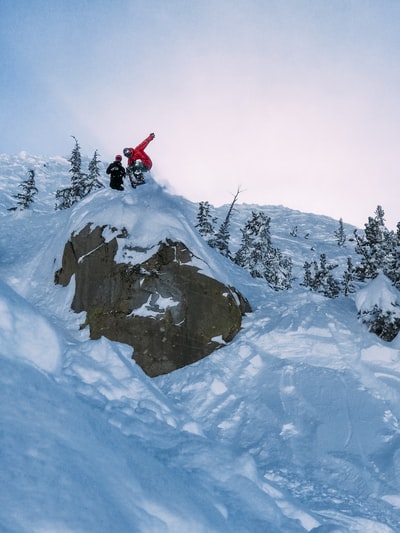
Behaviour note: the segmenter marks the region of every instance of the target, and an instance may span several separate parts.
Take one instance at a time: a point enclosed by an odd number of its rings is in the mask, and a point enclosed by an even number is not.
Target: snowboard
[[[129,172],[127,173],[132,187],[135,188],[140,185],[145,184],[145,182],[143,174],[141,171],[134,171],[133,173]]]

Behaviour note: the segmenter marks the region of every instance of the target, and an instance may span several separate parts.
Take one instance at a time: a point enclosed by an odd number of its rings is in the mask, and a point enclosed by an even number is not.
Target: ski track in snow
[[[6,533],[35,532],[79,533],[119,531],[168,532],[267,532],[325,531],[386,533],[400,531],[400,340],[387,344],[368,332],[357,319],[353,298],[328,299],[300,288],[298,278],[291,290],[278,294],[211,250],[195,229],[196,206],[163,190],[151,181],[142,188],[121,193],[105,189],[92,194],[71,210],[54,212],[54,192],[68,177],[68,163],[60,157],[47,162],[23,153],[19,156],[0,156],[0,339],[2,427],[0,447],[4,480],[0,494],[0,529]],[[67,288],[54,286],[54,272],[59,268],[64,245],[72,232],[81,229],[88,222],[126,227],[138,246],[150,247],[163,238],[182,239],[195,255],[205,273],[239,288],[254,308],[243,320],[243,328],[232,343],[192,365],[151,381],[131,359],[131,347],[103,339],[91,341],[87,330],[78,329],[85,318],[68,310],[73,294],[73,280]],[[273,243],[293,257],[296,277],[300,278],[303,262],[324,252],[344,267],[347,256],[353,254],[350,242],[341,250],[332,236],[337,224],[329,218],[287,210],[279,206],[238,206],[232,222],[233,247],[238,247],[241,227],[254,209],[264,209],[270,217]],[[12,193],[32,165],[37,172],[39,196],[33,211],[7,212],[13,204]],[[292,227],[298,226],[298,237],[290,237]],[[214,210],[223,219],[226,207]]]

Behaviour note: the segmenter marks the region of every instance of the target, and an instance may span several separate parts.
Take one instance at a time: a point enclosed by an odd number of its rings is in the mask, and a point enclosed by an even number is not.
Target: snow
[[[0,280],[0,347],[1,355],[12,358],[17,357],[28,361],[44,371],[52,373],[57,372],[61,364],[62,358],[62,341],[47,319],[36,311],[31,305]],[[25,333],[35,331],[34,337]]]
[[[384,311],[395,311],[395,306],[400,306],[400,294],[398,290],[393,287],[389,279],[385,275],[381,273],[373,280],[368,285],[368,287],[359,290],[356,296],[355,300],[358,311],[362,312],[371,310],[376,306]],[[400,316],[400,307],[397,311],[397,315]]]
[[[157,294],[156,297],[150,295],[147,301],[139,308],[134,310],[129,316],[134,316],[151,317],[155,318],[161,314],[167,309],[175,306],[179,304],[179,301],[174,301],[172,297],[167,298],[160,296],[162,295]]]
[[[360,286],[354,296],[329,299],[301,288],[302,264],[322,253],[339,264],[335,276],[345,269],[347,256],[357,260],[351,240],[339,248],[333,235],[339,223],[326,217],[292,211],[280,206],[237,205],[232,222],[233,247],[239,247],[240,230],[255,208],[271,216],[272,243],[293,258],[295,281],[291,290],[277,293],[208,247],[195,228],[197,206],[159,186],[151,179],[142,187],[121,192],[105,188],[92,194],[68,211],[54,211],[54,190],[69,183],[69,163],[60,156],[49,160],[24,153],[0,156],[0,406],[0,531],[7,533],[87,533],[132,532],[205,533],[324,532],[386,533],[400,531],[400,339],[382,342],[357,319],[357,312],[376,302],[389,307],[398,300],[398,293],[383,276]],[[167,375],[150,379],[131,358],[132,347],[105,339],[90,340],[87,329],[79,329],[86,317],[69,310],[74,291],[74,277],[66,288],[53,284],[67,239],[89,223],[106,227],[103,234],[110,241],[124,227],[129,234],[119,242],[130,245],[115,258],[140,262],[151,256],[164,239],[182,240],[194,255],[191,263],[201,271],[239,289],[249,301],[254,312],[245,315],[242,329],[234,340],[201,361]],[[9,211],[19,184],[32,167],[35,171],[39,195],[29,212]],[[156,303],[162,309],[176,303],[160,297]],[[222,220],[227,206],[214,210]],[[354,228],[344,225],[349,236]],[[297,237],[289,234],[297,226]],[[151,312],[147,303],[142,312]]]

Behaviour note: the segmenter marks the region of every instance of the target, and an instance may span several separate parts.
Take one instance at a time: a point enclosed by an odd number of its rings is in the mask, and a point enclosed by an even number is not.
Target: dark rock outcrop
[[[96,339],[102,336],[131,345],[134,349],[133,357],[145,372],[152,377],[169,372],[199,360],[233,339],[240,328],[243,314],[251,310],[249,304],[235,289],[201,273],[191,263],[193,255],[184,243],[169,240],[157,244],[153,251],[136,248],[128,241],[121,245],[128,251],[146,253],[146,259],[139,264],[125,263],[116,263],[115,258],[118,248],[127,236],[126,230],[110,229],[116,236],[107,242],[103,236],[104,227],[93,228],[88,224],[82,231],[73,235],[65,246],[61,269],[56,272],[55,282],[65,286],[75,274],[75,293],[71,307],[76,312],[87,311],[86,325],[90,325],[90,338]]]

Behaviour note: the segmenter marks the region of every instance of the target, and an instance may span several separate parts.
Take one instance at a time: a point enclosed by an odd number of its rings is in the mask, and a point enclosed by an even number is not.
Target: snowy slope
[[[117,192],[106,188],[96,192],[68,211],[54,211],[55,189],[69,185],[69,163],[60,157],[49,160],[25,154],[0,156],[0,414],[0,532],[80,533],[107,532],[295,532],[299,531],[400,532],[400,340],[384,343],[357,321],[356,297],[329,299],[301,288],[302,264],[324,253],[343,270],[347,256],[355,256],[351,242],[339,248],[333,235],[339,223],[329,218],[292,211],[280,206],[237,206],[232,222],[233,247],[239,245],[241,227],[255,208],[270,215],[273,244],[292,257],[296,279],[291,290],[277,293],[209,248],[195,229],[197,205],[172,195],[152,180],[144,187]],[[103,339],[90,341],[88,331],[78,329],[85,317],[69,311],[74,286],[58,287],[52,282],[69,234],[89,222],[127,227],[139,245],[149,246],[167,237],[182,240],[195,253],[204,272],[237,287],[249,299],[254,311],[245,317],[243,328],[233,342],[200,362],[152,380],[131,360],[128,346]],[[30,211],[11,211],[19,185],[30,168],[35,170],[39,195]],[[222,220],[226,206],[214,211]],[[289,234],[295,225],[298,229],[296,237]],[[345,226],[349,237],[353,228]]]

